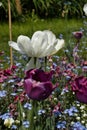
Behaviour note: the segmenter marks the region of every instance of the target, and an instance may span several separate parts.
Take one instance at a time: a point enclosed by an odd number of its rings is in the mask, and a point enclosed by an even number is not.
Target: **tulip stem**
[[[37,102],[34,100],[32,100],[32,109],[30,115],[30,125],[29,130],[35,130],[36,129],[35,126],[36,128],[35,122],[35,118],[37,118]]]
[[[45,70],[46,72],[47,61],[47,57],[45,57]]]
[[[38,58],[34,57],[34,65],[36,69],[36,63],[37,59]]]

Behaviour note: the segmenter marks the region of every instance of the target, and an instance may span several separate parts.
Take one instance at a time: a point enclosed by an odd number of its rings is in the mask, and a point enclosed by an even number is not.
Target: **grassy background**
[[[31,37],[34,32],[38,30],[46,30],[44,29],[48,30],[48,29],[53,31],[56,35],[58,38],[60,34],[63,34],[63,36],[66,42],[69,40],[72,35],[72,32],[75,31],[79,31],[82,26],[83,28],[83,21],[82,19],[78,20],[80,19],[73,19],[69,20],[63,19],[49,19],[47,20],[35,18],[31,19],[29,17],[26,21],[22,22],[21,21],[19,22],[13,22],[12,25],[12,37],[13,41],[16,41],[18,36],[22,34],[22,35],[26,35],[30,37]],[[8,23],[0,23],[0,31],[1,29],[0,38],[0,51],[4,51],[3,50],[8,54],[9,54],[9,48],[8,44],[9,38],[9,30]]]

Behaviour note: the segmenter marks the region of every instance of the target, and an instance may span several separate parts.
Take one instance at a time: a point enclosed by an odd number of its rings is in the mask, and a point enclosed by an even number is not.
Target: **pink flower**
[[[4,75],[9,76],[7,75],[11,76],[12,74],[12,73],[11,69],[7,68],[9,69],[4,70]]]
[[[77,100],[83,103],[86,103],[87,105],[87,77],[81,76],[76,78],[75,78],[74,82],[72,84],[72,91],[74,91],[76,95]]]
[[[26,72],[26,77],[24,81],[24,84],[25,90],[27,94],[31,99],[38,100],[43,100],[47,98],[57,86],[57,85],[54,86],[50,80],[51,80],[53,73],[53,71],[47,72],[42,71],[44,70],[38,69],[33,69]]]
[[[0,83],[4,82],[5,79],[7,79],[7,76],[5,75],[3,70],[0,70]]]

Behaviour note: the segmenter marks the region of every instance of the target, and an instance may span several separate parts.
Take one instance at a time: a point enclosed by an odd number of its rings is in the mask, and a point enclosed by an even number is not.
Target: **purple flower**
[[[38,69],[32,69],[26,72],[26,77],[24,81],[24,84],[25,90],[27,94],[31,99],[38,100],[43,100],[47,98],[52,92],[56,87],[57,85],[54,86],[50,80],[51,80],[53,73],[53,71],[47,72],[42,71],[44,70]]]
[[[41,69],[30,69],[32,70],[28,70],[26,73],[26,78],[30,78],[37,81],[43,82],[50,81],[52,77],[52,76],[54,73],[54,71],[50,71],[50,74],[49,72],[45,72]]]
[[[74,37],[77,39],[81,39],[82,35],[83,37],[83,32],[81,31],[75,31],[77,32],[73,32]]]
[[[83,76],[81,76],[76,78],[75,78],[74,82],[72,84],[72,91],[74,91],[76,95],[77,100],[83,103],[86,103],[87,105],[87,78]]]

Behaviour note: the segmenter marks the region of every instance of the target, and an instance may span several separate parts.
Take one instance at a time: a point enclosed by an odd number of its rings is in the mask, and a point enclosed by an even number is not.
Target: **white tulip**
[[[50,31],[48,30],[44,30],[46,31],[36,31],[33,35],[31,39],[30,38],[26,36],[20,35],[17,40],[17,43],[12,41],[9,41],[9,46],[10,46],[16,50],[23,54],[25,54],[29,57],[33,57],[40,58],[52,55],[56,53],[64,46],[64,40],[62,39],[57,39],[55,35]],[[26,65],[29,66],[29,63]],[[33,61],[32,59],[31,63]]]
[[[63,47],[64,43],[64,40],[62,39],[56,39],[56,36],[50,31],[46,30],[44,31],[36,31],[33,35],[31,39],[30,38],[26,36],[20,35],[17,40],[17,43],[12,41],[9,41],[9,45],[15,49],[16,50],[24,54],[26,54],[30,57],[42,57],[49,56],[54,54]]]
[[[86,16],[87,14],[87,3],[86,3],[83,8],[83,10],[85,13]]]

